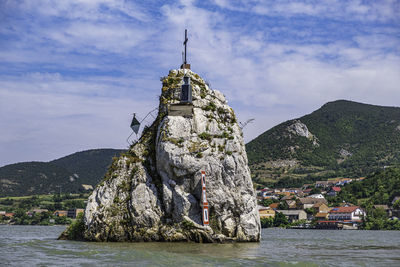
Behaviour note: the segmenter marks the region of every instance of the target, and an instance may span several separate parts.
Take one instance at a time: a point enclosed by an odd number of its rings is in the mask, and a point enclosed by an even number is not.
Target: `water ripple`
[[[2,266],[25,266],[29,265],[52,266],[179,266],[306,266],[400,266],[400,232],[392,231],[328,231],[269,229],[264,229],[262,233],[263,237],[260,243],[209,244],[177,243],[105,243],[63,241],[55,240],[65,227],[29,226],[8,226],[0,225],[0,255],[2,259]]]

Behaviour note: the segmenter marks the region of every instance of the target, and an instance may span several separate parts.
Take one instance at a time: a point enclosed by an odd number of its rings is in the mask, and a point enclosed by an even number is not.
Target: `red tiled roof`
[[[348,207],[336,207],[331,210],[330,213],[350,213],[354,211],[360,207],[357,206],[352,206]]]
[[[277,209],[280,203],[273,203],[268,206],[272,209]]]
[[[341,188],[339,187],[332,187],[332,190],[336,192],[340,192],[341,190]]]

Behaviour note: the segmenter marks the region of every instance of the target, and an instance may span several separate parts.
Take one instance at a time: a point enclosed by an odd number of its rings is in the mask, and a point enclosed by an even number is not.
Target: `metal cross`
[[[184,56],[184,64],[187,64],[186,56],[187,54],[187,44],[188,40],[187,35],[187,29],[185,29],[185,39],[183,43],[185,47]]]

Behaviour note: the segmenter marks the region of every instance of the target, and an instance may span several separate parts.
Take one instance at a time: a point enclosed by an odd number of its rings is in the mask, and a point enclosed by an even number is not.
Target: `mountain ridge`
[[[351,177],[364,176],[378,169],[388,165],[400,165],[400,107],[393,107],[368,104],[345,100],[337,100],[326,103],[313,112],[298,118],[286,121],[273,127],[246,144],[246,148],[254,182],[262,185],[275,186],[299,186],[303,183],[337,177]],[[104,176],[113,156],[126,151],[122,149],[101,148],[81,151],[47,162],[36,161],[15,163],[0,167],[0,196],[16,196],[59,192],[61,186],[63,192],[79,192],[84,184],[95,186]],[[23,175],[24,179],[32,179],[41,184],[39,177],[43,174],[57,182],[57,186],[40,187],[31,186],[10,191],[15,185],[15,176],[10,180],[8,176],[13,171],[35,165],[30,176]],[[53,177],[52,172],[58,173],[59,177]],[[21,184],[24,180],[18,180],[17,184]],[[50,171],[44,171],[47,165]],[[75,182],[67,182],[73,178]],[[37,189],[28,191],[32,187]]]
[[[249,164],[256,182],[266,185],[271,185],[283,178],[294,181],[299,178],[304,180],[308,175],[308,181],[324,178],[343,176],[348,176],[352,177],[363,176],[377,169],[389,165],[400,165],[400,107],[389,107],[366,104],[345,100],[337,100],[325,104],[315,111],[299,118],[286,121],[270,129],[248,143],[246,147],[249,159]]]
[[[120,154],[126,150],[119,149],[91,149],[78,152],[47,162],[36,161],[15,163],[0,167],[0,197],[9,196],[16,196],[40,194],[46,194],[60,192],[74,193],[84,191],[82,184],[94,186],[103,178],[107,168],[112,163],[112,157]]]

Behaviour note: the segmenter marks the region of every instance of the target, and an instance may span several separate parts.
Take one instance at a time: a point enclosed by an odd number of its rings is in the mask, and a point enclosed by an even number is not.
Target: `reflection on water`
[[[88,266],[210,266],[400,266],[400,232],[392,231],[349,231],[264,229],[262,233],[263,237],[261,243],[202,244],[188,243],[105,243],[62,241],[55,240],[65,228],[60,226],[16,226],[0,225],[0,247],[1,265],[10,266],[42,265],[47,266],[73,265]]]

